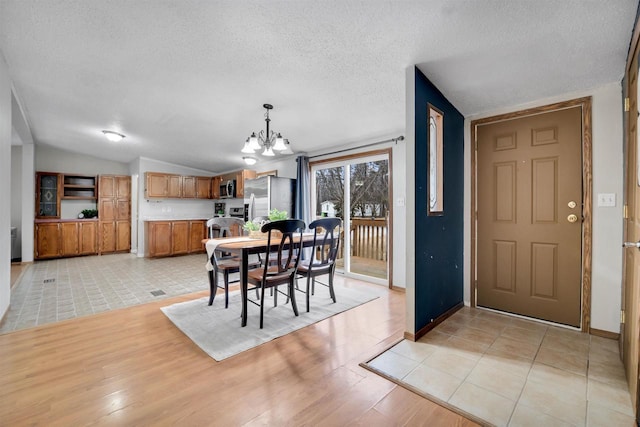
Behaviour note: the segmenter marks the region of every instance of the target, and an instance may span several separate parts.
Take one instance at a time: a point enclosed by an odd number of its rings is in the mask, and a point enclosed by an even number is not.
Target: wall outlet
[[[598,207],[615,207],[616,205],[616,194],[614,193],[598,193],[598,195],[597,199],[598,203],[597,202]]]

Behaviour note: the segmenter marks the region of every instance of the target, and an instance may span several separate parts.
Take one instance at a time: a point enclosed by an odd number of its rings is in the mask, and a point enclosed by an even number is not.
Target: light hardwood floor
[[[204,296],[208,293],[202,292],[0,335],[0,425],[80,425],[95,424],[130,425],[308,425],[329,426],[346,425],[389,426],[394,425],[467,426],[476,424],[358,366],[401,338],[404,330],[404,293],[390,291],[386,296],[218,363],[200,350],[163,315],[159,307]]]

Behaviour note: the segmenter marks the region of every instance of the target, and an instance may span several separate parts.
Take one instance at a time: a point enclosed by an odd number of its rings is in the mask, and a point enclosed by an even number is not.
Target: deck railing
[[[354,256],[376,260],[387,261],[387,241],[388,237],[387,226],[387,218],[351,218],[351,228],[350,232],[351,242],[351,255]]]

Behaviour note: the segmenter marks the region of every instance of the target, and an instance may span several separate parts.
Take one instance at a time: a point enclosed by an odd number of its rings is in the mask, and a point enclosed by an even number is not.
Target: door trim
[[[575,99],[489,117],[472,121],[470,126],[472,146],[471,155],[471,243],[470,266],[470,298],[472,307],[476,307],[477,277],[476,261],[477,253],[477,164],[477,129],[479,125],[487,124],[571,108],[582,107],[582,175],[583,201],[582,248],[581,331],[590,333],[592,248],[592,153],[591,96]]]

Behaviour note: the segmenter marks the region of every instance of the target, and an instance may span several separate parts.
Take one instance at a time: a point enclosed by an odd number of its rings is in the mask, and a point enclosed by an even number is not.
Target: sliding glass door
[[[341,251],[338,262],[338,268],[348,275],[358,276],[369,281],[382,284],[389,284],[389,239],[390,195],[389,164],[388,153],[362,157],[356,157],[337,160],[333,162],[324,162],[312,165],[311,175],[312,183],[312,210],[316,217],[338,217],[343,219],[344,232]]]

